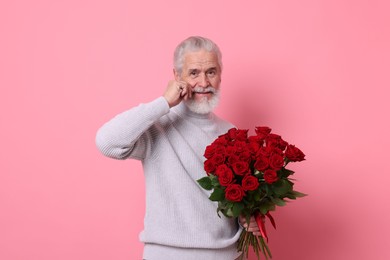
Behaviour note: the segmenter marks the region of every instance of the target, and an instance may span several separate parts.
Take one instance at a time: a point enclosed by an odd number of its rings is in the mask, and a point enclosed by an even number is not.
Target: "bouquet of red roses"
[[[277,206],[284,206],[287,199],[295,199],[306,195],[293,189],[294,184],[290,177],[294,172],[285,168],[289,162],[303,161],[306,157],[301,150],[283,140],[280,135],[272,133],[270,127],[255,127],[255,136],[248,136],[248,130],[232,128],[227,133],[220,136],[211,144],[207,146],[204,154],[205,158],[204,167],[207,175],[197,181],[205,190],[213,190],[209,198],[210,200],[218,202],[217,215],[220,211],[227,217],[237,217],[241,215],[245,216],[247,223],[253,215],[259,227],[261,235],[256,236],[244,229],[238,241],[238,251],[243,252],[242,256],[248,255],[250,245],[260,260],[260,252],[267,258],[272,256],[265,240],[268,240],[265,227],[265,217],[267,217],[275,229],[275,222],[270,213]]]

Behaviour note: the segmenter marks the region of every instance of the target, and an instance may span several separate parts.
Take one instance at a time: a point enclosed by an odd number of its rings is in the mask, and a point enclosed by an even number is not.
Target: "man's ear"
[[[180,76],[178,72],[174,69],[173,68],[173,72],[175,80],[178,81],[180,80]]]

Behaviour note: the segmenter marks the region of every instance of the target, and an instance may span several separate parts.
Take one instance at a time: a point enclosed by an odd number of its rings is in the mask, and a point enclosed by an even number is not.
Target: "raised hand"
[[[185,100],[192,97],[192,90],[190,85],[184,81],[182,81],[170,80],[163,96],[167,101],[170,107],[172,107],[178,105],[183,99]]]

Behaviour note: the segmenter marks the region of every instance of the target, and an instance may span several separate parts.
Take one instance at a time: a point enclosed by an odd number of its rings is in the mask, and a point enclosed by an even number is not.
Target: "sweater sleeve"
[[[125,158],[144,159],[149,140],[148,139],[147,130],[163,116],[169,112],[169,105],[164,97],[159,97],[151,102],[144,104],[142,104],[129,110],[119,114],[103,125],[98,131],[96,135],[96,145],[102,154],[108,157],[116,159],[127,159]]]

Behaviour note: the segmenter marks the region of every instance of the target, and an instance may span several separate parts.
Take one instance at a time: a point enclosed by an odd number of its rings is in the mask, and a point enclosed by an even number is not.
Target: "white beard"
[[[220,92],[219,90],[214,93],[213,94],[209,100],[206,96],[202,98],[198,101],[197,101],[193,99],[189,99],[184,101],[185,104],[189,109],[191,111],[198,114],[207,114],[213,111],[216,106],[218,105],[220,97]]]

